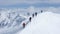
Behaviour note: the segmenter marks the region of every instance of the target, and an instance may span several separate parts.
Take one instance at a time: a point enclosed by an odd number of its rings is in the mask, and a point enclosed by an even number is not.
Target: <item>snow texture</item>
[[[56,14],[59,13],[60,13],[60,8],[54,8],[50,7],[52,8],[38,8],[31,6],[31,7],[24,9],[17,8],[11,9],[6,9],[4,8],[0,9],[0,34],[60,34],[60,14]],[[37,12],[39,14],[33,18],[32,15],[34,13]],[[25,28],[23,28],[22,24],[25,23],[27,24]],[[32,17],[32,21],[30,23],[29,21],[29,17]],[[44,11],[41,13],[41,9]]]
[[[60,34],[60,14],[56,14],[51,12],[43,12],[45,13],[38,14],[38,16],[32,19],[31,23],[28,24],[25,29],[24,29],[20,32],[17,33],[20,34]]]

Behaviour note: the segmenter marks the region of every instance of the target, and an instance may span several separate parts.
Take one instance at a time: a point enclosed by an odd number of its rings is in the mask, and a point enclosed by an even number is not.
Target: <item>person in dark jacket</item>
[[[41,9],[41,14],[43,12]]]
[[[34,14],[32,14],[32,17],[34,17]]]
[[[24,23],[23,23],[23,27],[24,29],[26,24]]]
[[[35,16],[37,16],[37,12],[35,12]]]
[[[30,16],[29,20],[31,23],[31,19],[32,19]]]

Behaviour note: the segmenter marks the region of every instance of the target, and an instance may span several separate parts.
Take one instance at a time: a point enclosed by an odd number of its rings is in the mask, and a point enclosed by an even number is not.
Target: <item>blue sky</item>
[[[60,0],[0,0],[0,8],[26,8],[30,6],[41,7],[60,7]]]

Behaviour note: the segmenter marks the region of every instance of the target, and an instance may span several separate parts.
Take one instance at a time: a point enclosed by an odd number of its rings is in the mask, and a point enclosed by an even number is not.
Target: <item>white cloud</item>
[[[10,5],[23,3],[31,4],[40,3],[60,3],[60,0],[0,0],[0,5]]]

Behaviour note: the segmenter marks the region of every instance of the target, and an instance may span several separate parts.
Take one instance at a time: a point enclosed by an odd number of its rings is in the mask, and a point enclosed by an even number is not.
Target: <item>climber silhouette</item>
[[[37,16],[37,12],[35,12],[35,16]]]
[[[44,10],[41,10],[41,14],[43,11]]]
[[[23,27],[24,29],[26,24],[24,23],[23,23]]]
[[[32,14],[32,17],[34,17],[34,14]]]
[[[31,19],[32,19],[30,16],[29,20],[31,23]]]

